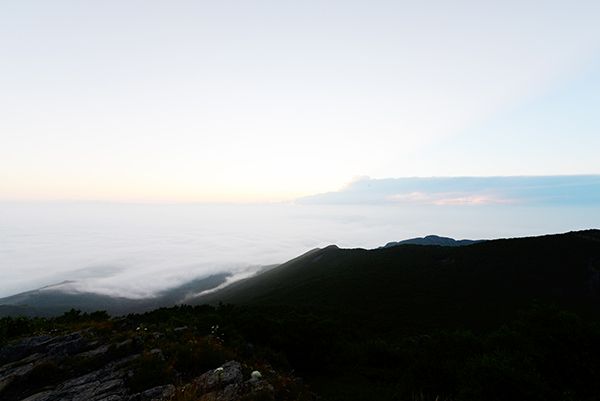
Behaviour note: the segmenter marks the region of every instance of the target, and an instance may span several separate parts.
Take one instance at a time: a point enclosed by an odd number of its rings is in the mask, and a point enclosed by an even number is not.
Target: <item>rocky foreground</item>
[[[189,372],[182,371],[181,366],[186,366],[180,361],[169,361],[161,348],[149,348],[159,343],[169,344],[164,333],[154,332],[138,327],[136,335],[116,342],[114,337],[98,334],[96,330],[86,329],[61,335],[45,334],[14,341],[0,348],[0,399],[7,401],[15,400],[30,401],[115,401],[180,400],[273,400],[302,395],[302,399],[313,399],[298,379],[284,376],[265,366],[261,372],[235,360],[230,360],[189,379]],[[190,340],[190,334],[186,335],[187,327],[181,327],[169,334],[183,345]],[[192,340],[213,347],[208,351],[214,354],[215,347],[219,347],[217,339]],[[197,349],[190,346],[189,353],[198,353]],[[207,352],[207,359],[212,359]]]

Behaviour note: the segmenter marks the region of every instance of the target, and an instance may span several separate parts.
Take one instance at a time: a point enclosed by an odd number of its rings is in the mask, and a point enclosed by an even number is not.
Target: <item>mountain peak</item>
[[[471,245],[477,243],[485,241],[483,240],[470,240],[468,239],[456,240],[452,238],[435,235],[428,235],[424,237],[417,237],[400,241],[394,242],[389,242],[382,248],[388,248],[397,246],[402,245],[413,245],[436,246],[451,246],[451,247]]]

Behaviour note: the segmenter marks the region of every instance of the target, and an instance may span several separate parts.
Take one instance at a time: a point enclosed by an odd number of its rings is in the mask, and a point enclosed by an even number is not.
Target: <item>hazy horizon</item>
[[[361,178],[339,190],[289,202],[242,204],[177,204],[94,202],[0,202],[0,271],[3,277],[0,297],[69,280],[78,281],[69,289],[138,298],[149,296],[199,277],[221,272],[245,275],[261,266],[282,263],[311,249],[332,244],[349,248],[376,248],[388,242],[434,234],[461,239],[487,239],[546,234],[600,227],[600,176],[579,176],[575,177],[433,178],[412,178],[380,180]]]

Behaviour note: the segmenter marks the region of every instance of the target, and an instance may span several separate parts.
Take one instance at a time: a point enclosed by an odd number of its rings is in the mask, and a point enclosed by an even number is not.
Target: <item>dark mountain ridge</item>
[[[467,240],[469,239],[456,240],[452,238],[434,235],[429,235],[425,237],[420,237],[394,242],[388,242],[383,248],[387,248],[395,246],[409,244],[416,245],[422,245],[453,246],[464,246],[471,245],[477,243],[485,241],[483,240]]]
[[[408,244],[370,250],[358,249],[341,249],[333,246],[312,251],[258,276],[237,282],[217,292],[195,299],[194,303],[218,302],[274,308],[303,307],[336,310],[342,315],[351,315],[354,322],[357,316],[392,330],[399,330],[406,326],[428,328],[439,326],[466,326],[494,324],[508,317],[535,300],[543,301],[587,311],[598,311],[600,296],[600,230],[589,230],[563,234],[524,238],[492,240],[461,247],[412,245]]]

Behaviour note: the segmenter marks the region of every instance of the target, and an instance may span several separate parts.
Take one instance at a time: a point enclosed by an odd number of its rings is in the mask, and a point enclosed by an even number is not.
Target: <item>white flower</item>
[[[262,374],[258,371],[256,370],[251,373],[251,379],[256,380],[262,378]]]

